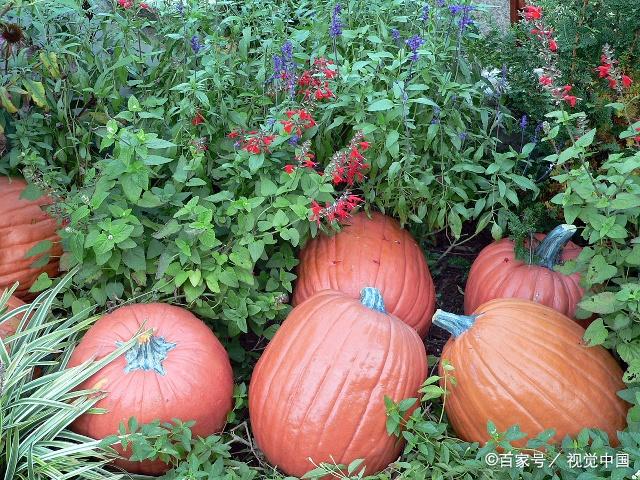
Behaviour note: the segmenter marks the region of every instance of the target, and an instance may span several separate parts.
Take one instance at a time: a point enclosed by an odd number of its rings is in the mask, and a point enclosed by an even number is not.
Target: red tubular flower
[[[133,5],[133,1],[131,0],[118,0],[118,4],[123,8],[128,9],[132,7]]]
[[[285,164],[284,171],[288,174],[292,174],[295,170],[295,166],[290,164],[286,165]]]
[[[538,20],[541,19],[542,15],[542,8],[537,6],[530,5],[526,5],[524,8],[524,15],[525,19],[530,21],[534,20]]]
[[[572,90],[572,86],[570,85],[566,85],[563,87],[563,91],[566,95],[567,94]]]
[[[633,82],[633,81],[630,77],[626,75],[622,75],[622,83],[625,88],[630,88]]]
[[[191,121],[192,125],[196,126],[201,124],[205,122],[205,119],[203,115],[198,111],[192,119]]]
[[[539,81],[541,85],[545,86],[549,86],[553,84],[553,80],[551,77],[542,75],[539,80]]]
[[[570,95],[565,95],[563,98],[564,101],[568,103],[571,107],[575,107],[577,101],[577,97]]]
[[[139,6],[140,6],[141,9],[150,10],[150,6],[146,3],[145,2],[141,2]]]
[[[605,78],[609,76],[611,65],[607,64],[604,64],[597,67],[596,70],[599,74],[599,78]]]
[[[618,84],[616,79],[611,77],[607,80],[609,80],[609,84],[610,88],[615,89],[617,88]]]
[[[360,143],[360,148],[364,151],[366,151],[369,147],[370,146],[369,142],[363,141],[361,142]]]
[[[555,39],[551,39],[549,43],[549,48],[551,52],[556,52],[558,49],[558,45]]]
[[[227,137],[231,139],[239,138],[240,134],[238,131],[234,130],[227,134]]]

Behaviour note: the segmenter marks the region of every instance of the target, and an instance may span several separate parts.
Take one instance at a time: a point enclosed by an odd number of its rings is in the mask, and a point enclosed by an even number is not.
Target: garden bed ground
[[[436,289],[438,308],[448,312],[463,313],[464,307],[464,289],[471,263],[481,250],[493,240],[488,232],[484,232],[466,243],[449,251],[443,259],[436,265],[431,265],[432,273]],[[427,352],[431,355],[439,356],[444,345],[451,334],[432,324],[425,342]],[[437,258],[448,249],[449,242],[445,235],[441,235],[436,240],[437,247],[428,248]]]

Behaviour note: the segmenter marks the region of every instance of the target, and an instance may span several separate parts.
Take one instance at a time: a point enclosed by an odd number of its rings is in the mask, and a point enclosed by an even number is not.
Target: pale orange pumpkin
[[[52,277],[58,274],[59,257],[62,253],[62,247],[57,232],[57,222],[46,213],[41,207],[52,204],[51,198],[43,197],[36,200],[27,200],[20,197],[27,185],[24,180],[14,178],[0,177],[0,290],[9,288],[17,281],[19,285],[14,295],[23,300],[35,299],[35,295],[28,292],[30,288],[40,274],[45,272]],[[48,252],[41,253],[30,257],[25,256],[28,252],[42,241],[51,241],[52,245]],[[44,265],[35,267],[31,266],[45,255],[49,255],[49,261]]]
[[[623,372],[609,352],[600,346],[588,347],[583,342],[584,329],[567,317],[548,307],[528,300],[514,299],[496,299],[481,305],[471,316],[457,315],[438,310],[434,316],[434,324],[453,333],[442,352],[441,359],[450,363],[455,369],[447,372],[440,364],[441,385],[448,389],[445,405],[446,413],[457,435],[465,441],[484,443],[490,439],[487,429],[487,421],[492,420],[500,432],[517,423],[527,437],[512,443],[517,446],[524,446],[527,440],[548,429],[556,429],[555,442],[561,442],[566,435],[574,437],[584,428],[597,428],[605,431],[613,445],[618,444],[617,433],[626,427],[626,413],[630,406],[616,394],[626,388],[622,380]],[[452,375],[456,381],[454,385],[446,380],[446,375]]]
[[[421,337],[425,336],[430,325],[435,305],[435,289],[425,257],[420,247],[407,230],[401,228],[397,221],[379,213],[373,213],[371,219],[363,212],[353,216],[339,233],[332,236],[322,234],[308,242],[300,253],[300,263],[297,270],[298,278],[296,282],[292,301],[293,305],[299,304],[318,291],[329,289],[341,291],[355,298],[359,297],[361,289],[367,286],[378,288],[382,292],[388,312],[397,317],[415,329]]]
[[[387,435],[386,426],[385,395],[396,401],[418,397],[418,391],[427,374],[427,363],[424,345],[416,332],[394,316],[386,314],[380,290],[365,287],[360,300],[332,290],[319,292],[293,309],[260,358],[254,370],[249,389],[249,410],[252,428],[257,444],[271,463],[290,475],[300,476],[314,468],[314,463],[328,462],[347,465],[357,459],[362,459],[368,475],[383,469],[400,455],[403,443],[401,438]]]
[[[192,432],[195,436],[206,437],[221,430],[232,407],[233,381],[232,371],[227,352],[209,328],[189,311],[179,307],[161,303],[126,305],[99,319],[87,332],[71,355],[69,367],[77,366],[93,358],[101,358],[115,350],[120,343],[130,340],[143,324],[153,332],[142,337],[137,345],[81,384],[78,389],[98,388],[108,394],[95,405],[107,411],[102,414],[84,414],[72,424],[72,429],[81,434],[98,439],[117,434],[120,423],[135,417],[140,424],[153,421],[170,422],[176,418],[186,422],[195,421]],[[164,472],[170,467],[160,461],[133,462],[119,459],[116,464],[133,473],[159,474]],[[120,453],[127,456],[120,446],[116,444],[115,449]]]
[[[531,264],[516,258],[514,242],[509,239],[503,239],[489,245],[482,250],[472,265],[465,289],[464,308],[466,315],[471,313],[480,305],[495,298],[517,298],[528,299],[550,307],[574,319],[577,305],[585,293],[580,284],[580,273],[566,275],[554,270],[555,264],[576,258],[582,249],[569,240],[577,229],[573,225],[560,225],[551,231],[548,235],[536,234],[535,239],[540,242],[532,253],[534,260]]]

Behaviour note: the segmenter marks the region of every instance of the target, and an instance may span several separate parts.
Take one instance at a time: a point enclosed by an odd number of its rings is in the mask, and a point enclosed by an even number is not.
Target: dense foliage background
[[[32,196],[44,191],[57,198],[53,213],[61,222],[64,270],[79,267],[55,306],[57,315],[84,316],[136,301],[159,300],[185,306],[207,322],[229,350],[236,374],[236,407],[225,435],[191,440],[187,426],[131,425],[126,435],[139,458],[161,457],[177,466],[166,478],[280,478],[254,449],[246,420],[246,388],[252,365],[289,310],[288,299],[294,281],[297,249],[311,236],[338,226],[314,221],[313,201],[335,208],[347,194],[357,196],[365,206],[399,218],[429,252],[434,243],[446,238],[449,252],[488,230],[495,239],[511,233],[521,238],[552,223],[578,222],[585,248],[579,259],[564,266],[565,271],[581,270],[591,293],[581,304],[583,316],[597,315],[585,339],[612,349],[627,366],[625,398],[633,403],[628,430],[615,450],[601,433],[587,431],[559,447],[547,447],[545,465],[488,465],[484,455],[521,437],[516,426],[505,433],[490,430],[496,441],[483,448],[458,440],[447,424],[436,376],[427,380],[421,406],[406,423],[400,414],[407,407],[389,405],[389,431],[397,433],[404,422],[407,447],[400,460],[375,478],[628,478],[640,468],[637,381],[640,370],[640,295],[639,275],[640,155],[634,138],[637,122],[637,83],[619,96],[594,76],[603,45],[609,42],[630,77],[637,69],[638,7],[628,2],[540,2],[558,34],[562,77],[582,98],[576,108],[553,102],[540,87],[533,71],[540,59],[525,25],[510,32],[481,34],[479,24],[491,9],[478,4],[447,5],[444,1],[352,0],[336,3],[324,1],[277,2],[221,0],[214,2],[86,2],[41,0],[9,2],[1,20],[14,29],[12,38],[3,33],[0,90],[0,173],[25,176],[33,185]],[[325,173],[335,166],[336,152],[347,151],[358,131],[367,145],[362,178],[336,183]],[[569,462],[569,453],[602,455],[630,454],[630,466],[577,467]],[[287,112],[306,108],[315,121],[299,131],[286,131]],[[322,77],[324,94],[307,96],[299,80],[307,72]],[[49,289],[53,281],[43,276],[33,290]],[[316,70],[316,59],[326,59],[331,73]],[[314,167],[305,169],[306,152],[313,152]],[[319,477],[336,468],[326,465],[311,475]],[[531,442],[532,449],[546,443],[550,434]],[[353,478],[365,477],[353,464]]]

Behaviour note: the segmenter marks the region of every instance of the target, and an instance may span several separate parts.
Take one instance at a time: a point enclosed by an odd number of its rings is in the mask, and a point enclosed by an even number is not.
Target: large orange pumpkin
[[[353,216],[341,232],[333,236],[321,235],[309,241],[300,254],[300,262],[297,272],[298,276],[293,296],[293,305],[299,304],[318,291],[326,289],[339,290],[357,299],[362,288],[368,286],[378,288],[384,297],[388,312],[416,329],[421,337],[425,335],[430,325],[435,303],[435,288],[423,252],[408,231],[401,228],[397,221],[379,213],[373,213],[371,219],[363,212]]]
[[[427,375],[427,364],[424,346],[416,332],[392,315],[385,313],[382,297],[378,289],[364,288],[361,301],[332,290],[321,291],[294,308],[265,350],[254,370],[249,389],[249,410],[252,427],[257,444],[271,463],[290,475],[300,476],[314,468],[313,463],[330,462],[347,465],[355,459],[363,459],[368,475],[380,471],[397,458],[402,448],[401,439],[387,434],[384,398],[388,396],[395,401],[418,396],[418,390]]]
[[[438,310],[434,316],[434,324],[449,331],[452,335],[443,350],[441,358],[450,362],[455,370],[447,373],[440,364],[440,376],[453,375],[457,384],[445,383],[449,392],[446,398],[445,408],[450,421],[458,436],[466,441],[484,443],[490,439],[487,430],[487,421],[492,420],[500,432],[517,423],[530,438],[550,428],[557,430],[553,442],[561,442],[566,435],[575,436],[584,428],[598,428],[607,432],[612,443],[617,444],[616,432],[625,429],[628,406],[616,393],[625,388],[622,379],[623,372],[612,356],[601,346],[587,347],[582,341],[584,329],[567,317],[544,305],[521,299],[496,299],[482,305],[471,316],[457,315]],[[525,446],[526,438],[513,443],[518,446]]]
[[[62,251],[59,238],[56,233],[57,223],[41,207],[52,204],[52,200],[47,197],[42,197],[36,200],[27,200],[19,197],[27,185],[24,180],[4,177],[0,177],[0,290],[8,288],[17,281],[20,285],[13,294],[21,299],[32,299],[36,295],[29,294],[28,290],[40,274],[45,272],[50,276],[58,275],[58,261]],[[47,252],[26,258],[27,253],[39,243],[47,240],[53,242],[52,248]],[[32,265],[44,255],[50,255],[49,262],[45,265],[32,269]]]
[[[142,338],[139,344],[81,384],[78,389],[99,388],[108,394],[95,405],[108,411],[103,414],[84,414],[72,426],[74,431],[93,438],[100,439],[117,433],[119,424],[134,416],[140,424],[157,420],[168,422],[175,418],[196,423],[192,429],[194,435],[205,437],[221,430],[232,407],[233,381],[232,371],[227,352],[209,328],[190,312],[177,306],[156,303],[124,306],[99,319],[82,339],[70,358],[69,367],[76,366],[92,358],[100,358],[112,352],[122,342],[130,340],[144,323],[146,329],[152,329],[153,333]],[[121,460],[115,463],[133,473],[158,474],[167,470],[168,466],[161,462],[133,462]],[[122,450],[116,445],[116,449],[122,454]]]
[[[15,316],[1,323],[0,324],[0,339],[3,339],[14,334],[16,331],[22,318],[21,316]],[[5,311],[0,311],[0,315],[7,312],[26,304],[15,296],[11,296],[3,309]]]
[[[577,229],[573,225],[559,225],[547,235],[536,234],[535,238],[540,242],[534,252],[535,263],[530,264],[515,258],[514,241],[507,238],[493,243],[483,249],[474,262],[471,268],[465,290],[464,303],[465,314],[471,314],[479,305],[496,298],[517,298],[528,299],[550,307],[573,319],[577,305],[585,293],[580,285],[580,273],[575,273],[568,276],[553,270],[557,263],[573,259],[579,255],[581,248],[569,241]]]

